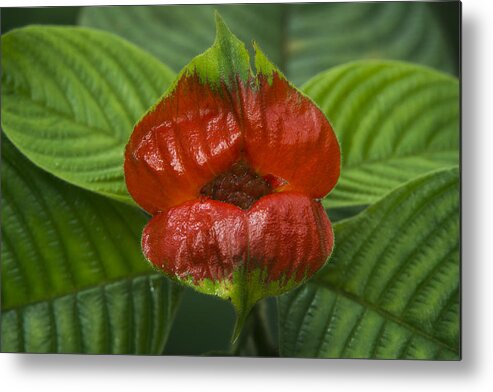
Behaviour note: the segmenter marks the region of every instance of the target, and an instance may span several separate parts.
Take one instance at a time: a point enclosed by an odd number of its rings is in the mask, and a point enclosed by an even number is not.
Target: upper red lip
[[[246,84],[239,80],[237,89],[233,95],[226,86],[216,90],[200,82],[197,76],[190,76],[180,79],[173,93],[160,103],[137,124],[127,146],[125,160],[125,174],[128,190],[139,205],[152,214],[165,211],[186,201],[194,200],[199,196],[201,188],[219,174],[228,171],[236,161],[243,159],[261,176],[272,176],[283,179],[284,184],[275,191],[296,191],[312,198],[322,198],[336,185],[340,169],[340,153],[339,146],[331,126],[321,111],[306,97],[302,95],[275,73],[270,84],[262,75]]]

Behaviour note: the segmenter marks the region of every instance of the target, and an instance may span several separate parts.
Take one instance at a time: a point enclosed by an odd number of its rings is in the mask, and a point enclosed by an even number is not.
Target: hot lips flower
[[[153,265],[170,277],[203,292],[231,300],[238,313],[237,333],[252,306],[262,297],[280,294],[300,284],[324,265],[333,248],[333,234],[330,222],[318,200],[333,188],[339,176],[340,152],[336,138],[328,121],[311,100],[295,89],[255,46],[255,74],[251,71],[248,51],[217,17],[217,38],[211,48],[193,60],[180,74],[175,83],[154,107],[149,110],[137,124],[126,148],[125,161],[125,176],[128,189],[135,201],[153,216],[143,231],[142,243],[144,254]]]

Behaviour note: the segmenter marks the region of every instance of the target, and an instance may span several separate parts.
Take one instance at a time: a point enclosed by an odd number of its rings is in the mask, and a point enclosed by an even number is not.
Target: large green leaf
[[[328,266],[306,285],[280,298],[280,327],[281,355],[286,356],[315,357],[447,359],[459,359],[459,296],[459,206],[459,171],[455,168],[432,173],[403,185],[356,217],[334,225],[336,247]]]
[[[303,86],[303,91],[317,103],[331,122],[338,137],[342,154],[341,176],[336,187],[323,202],[327,208],[370,204],[395,187],[421,174],[441,168],[459,164],[459,87],[457,79],[427,68],[399,62],[370,60],[356,62],[334,68],[315,77]]]
[[[2,127],[9,138],[31,161],[60,178],[84,188],[121,200],[131,202],[123,178],[123,152],[134,124],[165,90],[173,78],[173,73],[156,59],[118,37],[107,33],[80,28],[34,26],[12,31],[2,36]]]
[[[175,311],[180,289],[164,277],[155,273],[142,256],[140,246],[140,235],[146,219],[143,213],[136,209],[77,188],[61,181],[33,166],[3,137],[2,145],[2,297],[1,351],[5,352],[124,353],[161,354]]]
[[[456,72],[457,60],[453,56],[453,51],[446,39],[442,27],[427,4],[414,2],[314,4],[275,4],[175,6],[88,7],[83,10],[80,17],[80,24],[114,32],[141,46],[178,71],[193,57],[207,49],[214,37],[213,10],[217,9],[234,32],[243,41],[257,40],[271,60],[280,67],[294,84],[300,84],[324,69],[353,60],[365,58],[383,58],[407,60],[435,67],[448,72]]]

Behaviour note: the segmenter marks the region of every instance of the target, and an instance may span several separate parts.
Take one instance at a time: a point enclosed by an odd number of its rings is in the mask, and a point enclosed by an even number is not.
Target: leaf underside
[[[77,188],[61,181],[33,166],[3,137],[2,144],[2,298],[1,352],[115,353],[158,354],[162,352],[174,315],[181,290],[163,276],[154,273],[141,254],[140,245],[140,233],[147,218],[136,209]]]
[[[133,203],[126,189],[123,176],[123,151],[135,122],[162,93],[174,78],[174,73],[152,56],[114,35],[84,28],[33,26],[9,32],[2,36],[2,128],[9,138],[32,162],[65,181],[118,200]]]
[[[457,79],[424,67],[392,61],[360,61],[334,68],[315,77],[304,85],[303,91],[317,103],[333,125],[341,147],[342,157],[341,176],[336,187],[323,201],[325,207],[332,208],[372,204],[390,190],[411,179],[431,171],[457,165],[459,161],[459,87]]]
[[[114,32],[144,48],[178,72],[191,58],[204,51],[214,39],[213,11],[218,10],[235,34],[244,42],[257,41],[274,63],[278,65],[291,81],[299,85],[317,73],[334,66],[357,59],[374,58],[405,60],[434,67],[447,72],[455,72],[453,52],[446,41],[442,27],[429,6],[424,3],[389,2],[369,3],[216,5],[184,6],[156,6],[88,7],[82,11],[79,24]]]
[[[408,183],[392,192],[358,216],[336,224],[334,229],[337,242],[330,263],[306,285],[280,298],[280,348],[282,356],[341,358],[418,359],[456,359],[460,358],[459,341],[460,337],[459,304],[459,192],[458,169],[449,169],[432,173]]]

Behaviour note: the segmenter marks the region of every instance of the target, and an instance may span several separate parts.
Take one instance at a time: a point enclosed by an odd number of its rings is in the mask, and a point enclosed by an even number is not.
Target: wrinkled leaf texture
[[[160,274],[155,273],[143,257],[140,248],[140,234],[147,218],[137,209],[67,184],[38,169],[23,157],[4,136],[2,142],[2,293],[1,352],[33,352],[121,354],[161,354],[172,323],[181,289]]]
[[[336,224],[334,228],[337,243],[330,263],[306,285],[280,298],[280,348],[282,356],[338,358],[419,359],[458,359],[460,355],[460,331],[459,196],[459,170],[454,168],[435,172],[416,179],[393,191],[359,215]]]
[[[152,56],[113,34],[82,28],[66,27],[31,26],[9,32],[2,37],[2,128],[18,149],[37,165],[65,181],[112,198],[134,204],[125,187],[123,175],[123,152],[135,122],[158,98],[174,78],[174,73]]]

